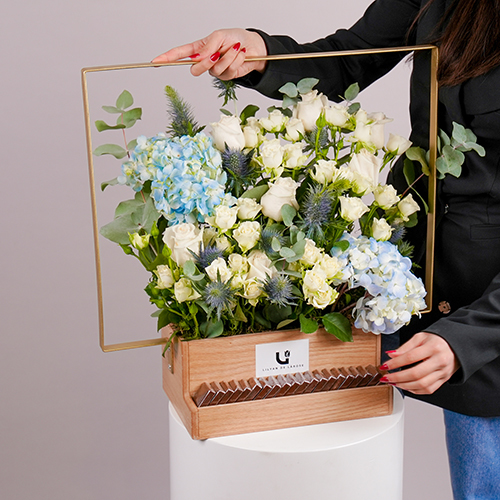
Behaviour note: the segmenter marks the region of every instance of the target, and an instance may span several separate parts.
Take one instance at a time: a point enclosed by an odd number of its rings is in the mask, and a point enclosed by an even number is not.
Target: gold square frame
[[[431,172],[429,178],[428,205],[426,247],[426,263],[425,284],[427,292],[426,301],[427,307],[422,313],[430,312],[432,306],[433,290],[434,260],[435,213],[436,199],[436,167],[438,126],[437,122],[438,92],[437,72],[439,55],[438,48],[432,45],[417,45],[419,46],[398,47],[344,51],[311,53],[277,55],[255,58],[249,58],[248,61],[272,61],[293,59],[319,58],[364,55],[383,53],[431,51],[430,68],[430,112],[429,135],[429,164]],[[111,344],[106,344],[104,333],[104,313],[99,238],[99,232],[92,147],[91,124],[87,78],[88,73],[167,66],[193,65],[193,61],[181,61],[179,62],[158,64],[144,63],[90,67],[81,69],[86,133],[87,150],[92,211],[96,272],[99,324],[99,341],[101,349],[105,352],[109,352],[165,344],[168,340],[161,337],[136,341]]]

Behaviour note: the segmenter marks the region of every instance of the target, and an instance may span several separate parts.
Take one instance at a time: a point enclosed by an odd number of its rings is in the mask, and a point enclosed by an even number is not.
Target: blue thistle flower
[[[226,148],[224,152],[221,153],[223,170],[228,174],[228,186],[235,191],[235,195],[239,197],[243,190],[243,186],[249,184],[259,173],[251,165],[251,161],[255,150],[245,152],[235,149]]]
[[[223,257],[224,252],[220,249],[214,244],[209,244],[204,248],[200,248],[198,255],[194,254],[195,261],[199,268],[204,269],[217,259]]]
[[[262,287],[267,296],[270,303],[283,307],[296,304],[294,301],[293,286],[288,276],[284,275],[279,275],[274,277],[269,277]]]
[[[169,107],[168,112],[171,119],[171,123],[168,131],[172,137],[180,137],[185,135],[194,136],[205,127],[199,127],[195,120],[194,115],[188,103],[185,102],[179,95],[175,89],[169,86],[165,86],[165,93],[169,103]]]
[[[313,240],[322,245],[325,238],[325,230],[331,222],[331,217],[334,206],[334,197],[329,190],[325,190],[323,186],[316,183],[309,187],[302,205],[300,212],[303,221],[299,224],[301,228],[305,233],[308,238]]]
[[[272,245],[273,238],[277,238],[277,239],[283,247],[287,242],[285,237],[284,237],[280,228],[276,225],[270,225],[261,229],[260,244],[262,250],[271,258],[276,258],[279,254],[273,250]]]
[[[226,106],[229,100],[237,101],[236,90],[239,86],[232,80],[224,81],[219,79],[215,77],[213,80],[213,86],[222,92],[217,96],[220,98],[224,98],[224,102],[223,106]]]
[[[402,224],[396,224],[398,225],[393,224],[392,226],[394,230],[389,241],[395,245],[398,241],[403,239],[406,233],[406,229],[404,225]]]
[[[231,279],[225,283],[218,279],[217,281],[213,281],[207,284],[202,293],[203,300],[206,302],[211,312],[215,310],[217,315],[217,319],[219,320],[224,312],[228,312],[231,313],[235,303],[235,293],[230,284]]]

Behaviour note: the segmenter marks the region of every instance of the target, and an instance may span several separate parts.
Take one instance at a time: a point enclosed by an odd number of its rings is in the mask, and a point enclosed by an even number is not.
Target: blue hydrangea
[[[221,154],[214,146],[211,139],[201,132],[193,136],[186,136],[170,138],[163,134],[150,138],[142,136],[137,139],[137,145],[131,153],[130,160],[123,163],[122,174],[118,179],[119,184],[125,184],[140,192],[146,181],[151,181],[151,194],[157,210],[163,214],[170,224],[199,221],[204,222],[206,217],[214,214],[214,208],[225,199],[225,191],[226,175],[222,168]]]

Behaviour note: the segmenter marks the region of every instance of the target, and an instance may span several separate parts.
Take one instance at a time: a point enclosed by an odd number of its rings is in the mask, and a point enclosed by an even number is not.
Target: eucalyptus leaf
[[[312,91],[315,86],[319,83],[319,80],[315,78],[305,78],[300,80],[297,84],[297,89],[300,94],[306,94]]]
[[[283,108],[289,108],[294,106],[298,101],[296,98],[292,98],[286,95],[283,97],[283,101],[282,104]]]
[[[271,241],[271,246],[274,252],[279,252],[281,248],[281,244],[278,238],[274,236]]]
[[[318,321],[308,318],[302,314],[301,314],[299,318],[300,322],[300,329],[303,333],[307,334],[311,334],[316,332],[319,327]]]
[[[101,185],[101,191],[103,191],[109,186],[113,186],[118,184],[118,182],[117,178],[115,178],[108,181],[102,182]]]
[[[340,340],[344,342],[353,342],[352,332],[352,328],[349,321],[346,317],[339,313],[328,313],[322,317],[322,322],[324,327],[327,332],[334,335]]]
[[[121,114],[122,112],[123,111],[113,106],[102,106],[102,109],[107,112],[109,113],[116,114]]]
[[[111,155],[115,157],[115,158],[120,159],[127,155],[127,151],[122,147],[118,145],[114,144],[104,144],[97,147],[93,152],[94,156]]]
[[[244,192],[241,196],[243,198],[252,198],[256,200],[257,202],[260,201],[261,197],[269,190],[269,186],[267,185],[261,185],[248,190]]]
[[[208,322],[204,324],[205,328],[204,327],[205,337],[208,338],[215,338],[221,336],[224,331],[224,325],[222,321],[223,320],[219,320],[215,322]]]
[[[454,143],[455,141],[455,145],[466,143],[468,139],[466,130],[464,126],[453,121],[452,140]]]
[[[428,165],[426,157],[426,153],[424,149],[419,147],[413,147],[409,148],[406,152],[406,157],[411,160],[419,162],[423,173],[428,176],[430,173],[429,165]]]
[[[226,116],[231,116],[233,115],[230,111],[223,108],[222,109],[221,107],[219,111]]]
[[[359,103],[352,103],[348,108],[347,110],[350,115],[353,115],[357,113],[361,107],[361,104]]]
[[[125,112],[123,115],[123,122],[126,126],[128,128],[132,127],[136,122],[136,121],[141,119],[142,115],[142,108],[134,108]]]
[[[124,110],[132,106],[134,101],[132,95],[126,90],[124,90],[119,96],[117,99],[116,104],[116,108],[121,109],[119,110]]]
[[[347,101],[351,101],[355,99],[358,95],[360,91],[360,88],[358,83],[353,83],[353,84],[349,86],[347,90],[345,91],[344,98]]]
[[[290,248],[286,247],[282,247],[279,251],[280,256],[286,259],[292,258],[296,257],[296,253]]]
[[[112,126],[107,124],[102,120],[97,120],[95,123],[96,129],[100,132],[107,130],[117,130],[126,128],[124,124],[119,124]]]
[[[412,185],[415,180],[415,171],[413,163],[409,158],[405,158],[404,162],[403,163],[403,172],[408,186]]]
[[[127,144],[127,148],[129,151],[134,150],[137,145],[137,139],[133,139]]]
[[[186,261],[183,267],[183,272],[188,276],[192,276],[196,274],[196,268],[195,263],[191,260],[187,260],[189,261]]]
[[[279,87],[279,92],[282,93],[291,98],[295,98],[298,94],[298,90],[296,85],[291,82],[287,82],[287,83],[280,88]]]
[[[295,208],[288,204],[284,204],[281,208],[281,213],[283,220],[284,224],[288,227],[289,227],[293,224],[293,220],[297,213],[297,211]]]

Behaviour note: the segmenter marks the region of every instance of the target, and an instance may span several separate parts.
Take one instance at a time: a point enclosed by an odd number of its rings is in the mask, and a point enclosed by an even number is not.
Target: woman
[[[440,48],[439,81],[439,126],[450,135],[453,121],[473,130],[487,154],[483,159],[474,152],[467,153],[462,175],[458,178],[448,176],[439,183],[433,312],[412,323],[400,333],[405,343],[388,353],[391,359],[382,367],[392,371],[383,380],[402,389],[409,395],[444,408],[453,488],[456,499],[500,499],[500,43],[500,0],[376,0],[353,27],[309,44],[300,45],[287,36],[273,37],[256,30],[220,30],[199,41],[173,49],[156,58],[153,62],[169,62],[188,57],[197,62],[190,70],[195,76],[207,71],[221,79],[235,79],[269,96],[281,98],[277,90],[286,82],[308,77],[319,77],[318,89],[334,101],[354,81],[364,88],[393,68],[405,55],[401,53],[363,56],[264,62],[246,62],[245,58],[274,54],[358,49],[436,43]],[[427,147],[429,76],[428,54],[418,53],[414,58],[411,89],[412,142],[422,147]],[[399,164],[394,170],[391,180],[401,192],[407,187]],[[423,254],[423,243],[416,229],[411,236],[417,258]]]

